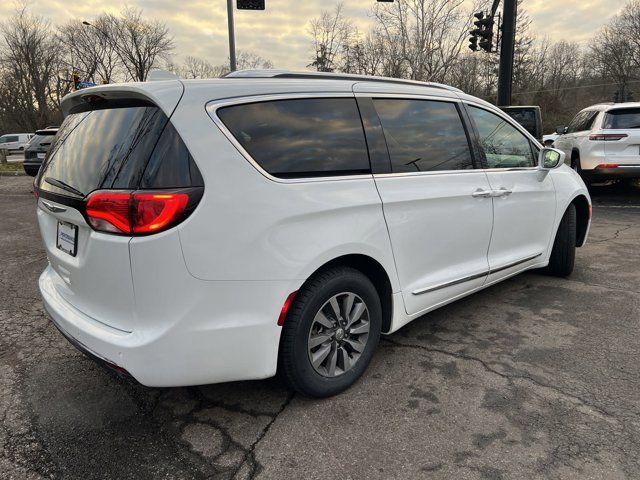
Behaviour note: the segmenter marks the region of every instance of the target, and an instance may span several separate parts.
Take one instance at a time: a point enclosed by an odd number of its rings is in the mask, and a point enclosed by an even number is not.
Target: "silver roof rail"
[[[225,78],[279,78],[302,79],[331,80],[340,80],[387,83],[436,88],[463,93],[460,89],[450,86],[438,83],[430,82],[423,82],[411,80],[386,77],[350,74],[323,72],[301,72],[282,70],[245,70],[235,71],[225,75]]]

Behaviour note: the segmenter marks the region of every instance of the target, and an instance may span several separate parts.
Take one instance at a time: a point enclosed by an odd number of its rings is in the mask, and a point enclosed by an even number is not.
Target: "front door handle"
[[[487,198],[492,196],[493,191],[491,190],[484,190],[480,188],[477,189],[477,190],[472,193],[472,197],[477,198]]]
[[[493,197],[506,197],[513,193],[512,190],[510,190],[504,187],[502,187],[496,190],[492,190],[491,195]]]

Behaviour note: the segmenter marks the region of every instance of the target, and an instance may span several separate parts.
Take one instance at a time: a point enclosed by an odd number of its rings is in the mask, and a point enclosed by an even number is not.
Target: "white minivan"
[[[13,134],[8,134],[0,136],[0,150],[11,151],[22,151],[25,147],[29,141],[34,135],[33,133],[17,133]]]
[[[62,101],[66,118],[35,181],[38,203],[37,216],[49,263],[38,281],[46,309],[62,334],[88,355],[147,386],[179,386],[271,377],[277,373],[295,390],[317,398],[335,394],[351,386],[367,368],[381,334],[389,334],[432,310],[526,270],[544,268],[550,274],[567,277],[573,270],[575,249],[586,242],[592,207],[585,185],[557,150],[545,148],[500,109],[449,86],[372,77],[274,71],[248,71],[213,80],[172,80],[99,86],[72,93]]]

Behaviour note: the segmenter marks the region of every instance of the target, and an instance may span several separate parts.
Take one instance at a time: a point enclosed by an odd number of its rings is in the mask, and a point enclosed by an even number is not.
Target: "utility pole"
[[[234,26],[233,10],[234,10],[233,4],[233,0],[227,0],[228,31],[229,37],[230,64],[230,69],[232,72],[237,69],[236,64],[235,37]]]
[[[498,87],[498,98],[497,105],[501,107],[511,105],[513,71],[514,51],[517,9],[517,0],[504,0],[503,7],[503,16],[500,57]]]

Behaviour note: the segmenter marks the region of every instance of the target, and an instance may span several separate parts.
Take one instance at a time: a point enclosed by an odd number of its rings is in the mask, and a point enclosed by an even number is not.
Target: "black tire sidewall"
[[[296,329],[293,333],[293,343],[291,351],[293,358],[294,371],[291,372],[298,390],[307,395],[318,397],[324,397],[334,395],[346,389],[356,382],[366,369],[372,358],[380,336],[382,313],[379,297],[375,288],[368,278],[359,272],[351,269],[345,269],[338,275],[333,275],[320,285],[304,300],[304,304],[300,305],[299,315],[295,324]],[[308,336],[315,316],[325,302],[335,295],[344,292],[352,292],[359,296],[365,303],[369,312],[370,332],[365,349],[354,366],[342,375],[333,378],[325,377],[316,372],[311,363],[308,354]]]

